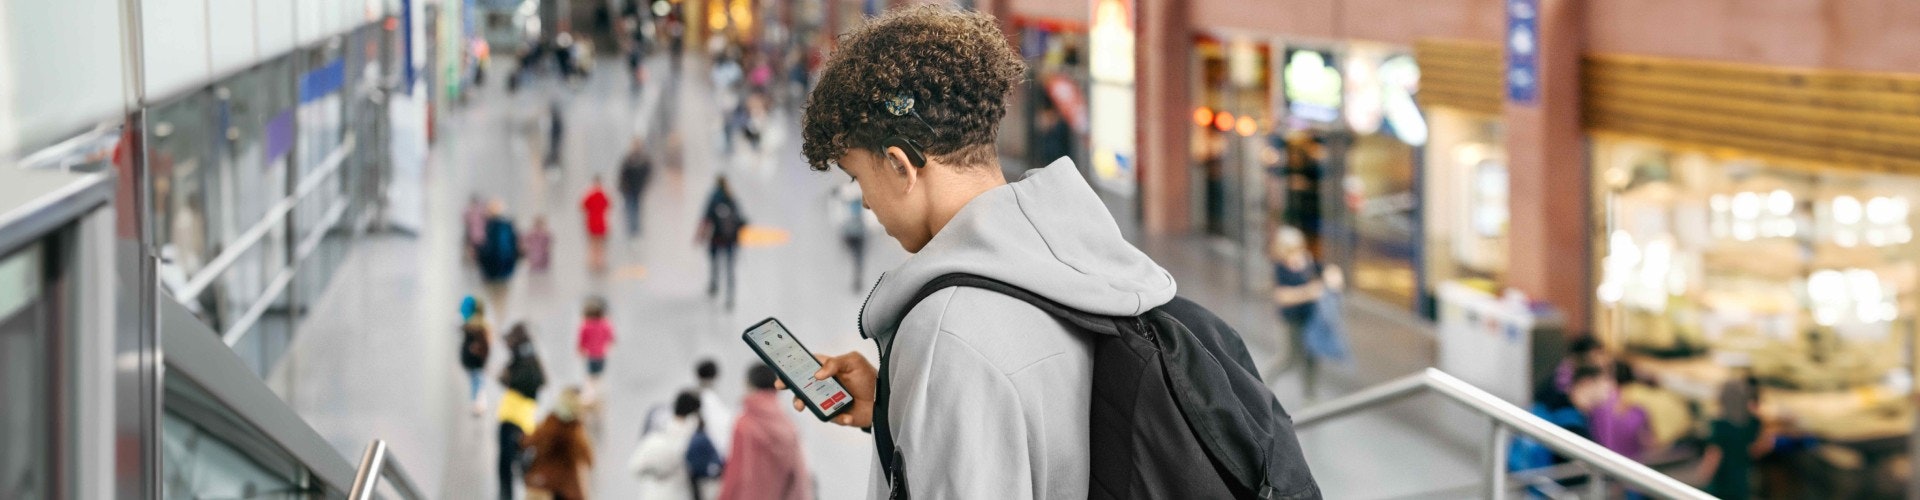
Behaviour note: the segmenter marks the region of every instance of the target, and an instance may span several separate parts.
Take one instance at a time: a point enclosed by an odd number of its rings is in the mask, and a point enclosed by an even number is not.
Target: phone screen
[[[800,397],[809,404],[821,419],[825,420],[846,407],[852,402],[850,395],[836,379],[814,380],[812,375],[822,367],[817,359],[782,325],[776,320],[770,318],[749,329],[743,337]]]

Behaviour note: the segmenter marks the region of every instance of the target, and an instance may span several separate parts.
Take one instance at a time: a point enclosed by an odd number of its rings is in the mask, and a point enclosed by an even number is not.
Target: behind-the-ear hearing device
[[[883,153],[887,148],[899,148],[907,158],[910,165],[917,168],[926,166],[926,160],[919,146],[913,141],[903,136],[888,136],[881,144]]]
[[[901,135],[893,135],[888,137],[881,142],[881,148],[883,152],[888,148],[899,148],[907,158],[910,165],[916,168],[923,168],[927,163],[922,148],[913,140]],[[930,134],[937,135],[933,128],[918,113],[914,111],[915,99],[910,95],[902,93],[893,95],[881,103],[887,112],[895,116],[912,116],[928,129]]]

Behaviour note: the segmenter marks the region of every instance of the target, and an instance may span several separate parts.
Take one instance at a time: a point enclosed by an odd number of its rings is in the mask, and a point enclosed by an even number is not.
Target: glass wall
[[[40,498],[51,495],[53,457],[50,452],[53,425],[48,416],[55,414],[46,406],[54,381],[51,376],[58,363],[54,362],[49,308],[42,276],[45,266],[41,245],[35,244],[0,257],[0,401],[10,402],[0,409],[0,490],[22,498]]]
[[[215,165],[218,157],[214,150],[217,135],[212,108],[213,91],[202,91],[154,108],[149,116],[148,162],[152,174],[151,217],[155,244],[161,256],[159,278],[162,284],[177,294],[182,293],[191,279],[200,274],[205,265],[216,257],[235,232],[231,200],[225,196],[227,181]],[[216,321],[222,306],[207,293],[194,297],[181,297],[189,309],[210,321]]]
[[[1271,51],[1268,45],[1245,40],[1224,41],[1203,37],[1195,41],[1194,104],[1190,167],[1197,205],[1197,225],[1208,235],[1235,242],[1247,243],[1248,253],[1257,255],[1265,239],[1263,234],[1252,234],[1264,227],[1259,221],[1261,191],[1265,185],[1263,172],[1273,165],[1274,158],[1265,152],[1272,147],[1266,135],[1273,123],[1272,108]]]

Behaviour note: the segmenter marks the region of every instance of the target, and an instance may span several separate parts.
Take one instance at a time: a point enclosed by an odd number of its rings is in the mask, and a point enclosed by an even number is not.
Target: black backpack
[[[1024,301],[1095,337],[1090,438],[1089,499],[1176,498],[1313,499],[1322,498],[1295,436],[1292,419],[1264,384],[1238,333],[1205,308],[1180,297],[1137,317],[1104,316],[1077,311],[1015,286],[975,275],[951,274],[936,278],[923,287],[909,304],[916,304],[941,289],[962,286],[983,289]],[[887,377],[892,342],[882,354],[872,428],[884,472],[896,499],[908,497],[902,456],[893,441],[886,413],[890,391]]]

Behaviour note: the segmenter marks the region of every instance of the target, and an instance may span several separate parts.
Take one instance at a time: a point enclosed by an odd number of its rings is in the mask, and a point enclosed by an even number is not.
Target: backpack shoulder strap
[[[1034,306],[1054,317],[1068,322],[1079,328],[1106,335],[1120,335],[1121,324],[1131,322],[1132,318],[1100,315],[1083,312],[1061,304],[1014,285],[990,278],[966,273],[952,273],[935,278],[922,287],[910,304],[916,304],[940,290],[955,287],[965,287],[981,289],[1007,296]]]
[[[1122,336],[1122,324],[1134,322],[1133,318],[1105,316],[1087,313],[1073,309],[1019,287],[986,277],[964,273],[951,273],[934,278],[921,287],[907,304],[910,309],[939,291],[956,287],[978,288],[1007,296],[1035,306],[1050,315],[1085,330],[1108,336]],[[890,397],[890,356],[896,337],[881,348],[878,380],[872,422],[872,430],[884,476],[893,490],[890,499],[907,499],[908,495],[902,457],[893,440],[887,414]]]

